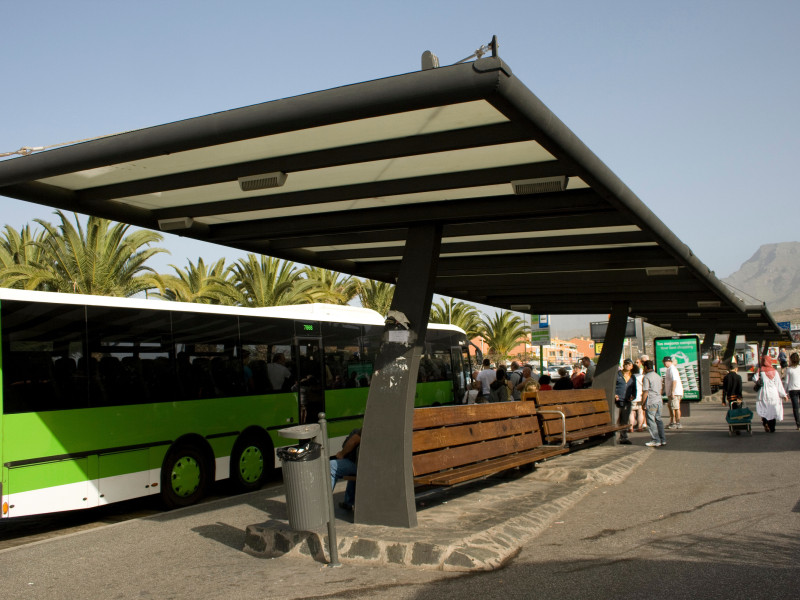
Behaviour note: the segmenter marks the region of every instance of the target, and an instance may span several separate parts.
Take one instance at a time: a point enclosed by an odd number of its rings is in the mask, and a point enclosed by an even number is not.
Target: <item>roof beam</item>
[[[290,173],[403,157],[424,153],[433,153],[523,141],[528,139],[511,123],[503,123],[365,143],[268,158],[135,180],[116,184],[83,189],[78,192],[80,198],[90,200],[123,198],[127,197],[236,181],[240,177],[280,171]]]
[[[465,253],[483,253],[503,251],[522,251],[539,249],[543,250],[550,249],[556,250],[566,247],[618,244],[644,243],[651,241],[643,231],[632,232],[601,234],[581,236],[563,236],[539,237],[448,243],[443,243],[441,249],[441,255]],[[366,258],[376,258],[390,256],[396,256],[398,252],[402,252],[402,247],[373,246],[369,248],[322,251],[318,251],[317,255],[324,259],[347,259],[354,260]]]
[[[165,208],[152,211],[157,219],[189,216],[193,218],[244,213],[263,210],[294,207],[362,199],[389,197],[399,195],[467,188],[509,183],[514,180],[559,175],[563,174],[563,167],[556,160],[459,172],[454,172],[382,181],[270,194]]]
[[[476,235],[475,225],[493,216],[486,214],[487,203],[508,202],[512,199],[519,200],[519,207],[515,206],[515,214],[498,222],[511,223],[518,218],[535,217],[546,224],[545,215],[561,214],[563,218],[555,223],[563,227],[579,227],[581,215],[586,216],[582,226],[592,227],[599,223],[623,224],[590,189],[581,189],[530,196],[502,196],[453,200],[374,208],[356,209],[338,212],[333,212],[215,225],[211,226],[211,240],[221,243],[252,237],[278,240],[296,236],[307,236],[319,231],[331,233],[342,231],[378,230],[384,227],[391,229],[410,226],[422,220],[435,220],[443,222],[458,221],[461,228],[456,231],[462,235]],[[492,226],[487,224],[487,229],[480,229],[476,233],[489,232]],[[447,236],[456,235],[446,225]],[[470,228],[463,228],[463,221],[470,221]],[[507,224],[502,231],[509,231]]]

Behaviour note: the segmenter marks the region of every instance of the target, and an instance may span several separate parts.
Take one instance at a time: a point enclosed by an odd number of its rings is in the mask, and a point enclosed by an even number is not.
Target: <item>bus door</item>
[[[459,346],[452,346],[450,349],[452,365],[453,393],[454,397],[453,400],[454,404],[463,404],[469,380],[469,359],[468,350]]]
[[[299,407],[299,420],[301,424],[318,422],[318,413],[324,412],[325,367],[322,352],[322,340],[318,338],[295,338],[295,359],[297,382],[297,395]]]

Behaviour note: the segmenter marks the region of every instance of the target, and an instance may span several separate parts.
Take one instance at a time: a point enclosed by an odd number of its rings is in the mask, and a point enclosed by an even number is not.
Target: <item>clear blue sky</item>
[[[0,36],[4,52],[0,67],[0,153],[26,146],[41,146],[145,127],[294,95],[418,70],[421,52],[430,48],[444,65],[459,61],[497,34],[501,55],[517,76],[609,166],[719,277],[737,270],[761,244],[799,240],[800,204],[795,181],[800,163],[800,9],[799,0],[609,1],[503,1],[305,2],[142,0],[136,2],[70,0],[0,0]],[[188,259],[240,256],[229,250],[167,235],[164,244],[173,254],[152,265],[163,272],[169,262],[183,267]],[[0,197],[1,223],[19,227],[37,217],[55,222],[51,209]]]

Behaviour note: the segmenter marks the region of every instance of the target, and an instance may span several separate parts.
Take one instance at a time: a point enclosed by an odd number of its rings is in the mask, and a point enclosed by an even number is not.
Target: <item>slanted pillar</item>
[[[703,339],[700,350],[700,369],[701,381],[700,385],[701,393],[703,397],[711,395],[710,373],[711,357],[713,350],[713,345],[715,337],[715,327],[709,326]]]
[[[729,365],[731,360],[734,356],[735,352],[736,340],[738,336],[736,331],[730,331],[724,352],[722,360],[724,365]]]
[[[613,303],[601,354],[598,361],[592,386],[593,389],[600,388],[605,390],[610,412],[612,416],[612,422],[616,422],[618,411],[614,401],[617,371],[619,366],[619,361],[623,349],[629,311],[629,305],[625,302]]]
[[[359,455],[357,494],[354,519],[356,523],[401,527],[415,527],[417,522],[412,465],[412,436],[413,412],[419,365],[428,322],[441,241],[441,225],[423,224],[410,228],[390,311],[387,317],[380,349],[368,396]]]

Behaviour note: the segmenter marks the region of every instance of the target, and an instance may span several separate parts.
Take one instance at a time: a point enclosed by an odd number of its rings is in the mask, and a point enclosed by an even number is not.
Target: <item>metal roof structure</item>
[[[676,332],[734,332],[759,341],[785,337],[764,305],[750,306],[731,292],[512,72],[502,60],[495,56],[449,67],[437,68],[283,99],[99,139],[0,162],[0,194],[66,210],[84,213],[387,282],[395,282],[410,224],[440,222],[444,232],[434,292],[451,297],[529,313],[554,314],[609,313],[614,302],[628,302],[631,315]]]

